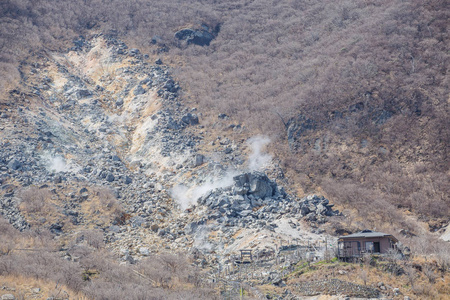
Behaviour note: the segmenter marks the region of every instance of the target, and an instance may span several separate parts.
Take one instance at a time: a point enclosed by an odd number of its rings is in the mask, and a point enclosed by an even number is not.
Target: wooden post
[[[340,260],[340,243],[338,240],[338,250],[337,248],[338,255],[337,253],[338,257],[338,260]]]
[[[244,299],[243,298],[243,294],[242,283],[240,283],[240,300]]]
[[[254,274],[256,271],[256,265],[257,264],[253,263],[253,269],[252,276],[252,280],[254,278]]]

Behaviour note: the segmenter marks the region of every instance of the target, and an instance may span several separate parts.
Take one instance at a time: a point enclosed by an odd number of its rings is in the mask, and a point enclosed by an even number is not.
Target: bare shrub
[[[172,278],[175,274],[170,273],[168,269],[162,267],[160,260],[156,256],[152,259],[148,259],[144,262],[139,265],[139,270],[153,283],[155,287],[160,287],[166,289],[172,287],[173,283]]]
[[[367,281],[369,277],[369,273],[367,269],[363,268],[360,268],[359,274],[361,279],[362,280],[363,280],[364,285],[367,285]]]
[[[428,265],[426,265],[423,270],[423,272],[428,279],[429,283],[434,284],[436,280],[437,276],[435,273],[433,268]]]
[[[448,246],[448,242],[440,241],[438,241],[438,245],[439,245],[438,249],[436,252],[436,260],[441,271],[444,273],[450,270],[450,250]]]
[[[171,255],[167,254],[160,256],[156,255],[140,262],[136,265],[117,265],[116,258],[110,252],[103,248],[101,231],[86,230],[79,236],[78,243],[72,243],[67,251],[70,260],[62,259],[60,251],[55,251],[54,245],[50,243],[50,247],[46,248],[45,239],[36,242],[31,241],[30,245],[37,247],[28,251],[9,251],[8,255],[0,254],[0,275],[11,275],[53,282],[57,285],[51,294],[56,297],[66,298],[68,290],[77,293],[81,298],[85,296],[98,299],[217,299],[217,295],[214,290],[205,289],[201,287],[202,279],[199,269],[189,264],[188,258],[182,255]],[[40,236],[39,232],[20,232],[16,230],[4,220],[0,218],[0,240],[12,238],[14,248],[16,240],[34,240]],[[44,231],[42,236],[46,236]]]
[[[94,248],[99,249],[104,247],[104,241],[103,232],[100,230],[92,229],[94,230],[86,230],[81,232],[78,236],[77,241],[84,241],[90,246]]]
[[[384,258],[388,263],[388,264],[384,266],[384,270],[394,275],[398,276],[404,273],[404,271],[402,267],[399,263],[400,261],[401,255],[398,250],[394,249],[389,249]]]
[[[426,299],[432,299],[436,298],[436,295],[434,293],[433,289],[430,285],[424,284],[416,284],[412,289],[415,295],[424,296],[428,298]]]
[[[117,206],[117,200],[113,193],[110,189],[104,188],[100,188],[96,190],[96,194],[97,194],[102,205],[107,209],[111,209]]]
[[[31,187],[21,191],[19,195],[21,202],[21,208],[28,213],[39,213],[43,212],[44,207],[48,207],[46,203],[50,196],[48,189],[40,189],[36,187]]]
[[[93,190],[95,195],[98,197],[101,207],[101,209],[107,211],[112,220],[116,223],[122,223],[124,218],[124,212],[121,206],[116,197],[110,189],[106,188],[97,188]]]
[[[173,273],[178,274],[176,273],[181,274],[187,266],[186,265],[186,259],[183,257],[179,255],[170,255],[164,254],[160,256],[159,255],[159,259],[162,263],[165,269],[166,269]]]
[[[13,272],[15,264],[15,262],[13,258],[9,256],[0,256],[0,275],[9,275]]]
[[[2,217],[4,216],[0,216],[0,240],[2,241],[0,244],[0,256],[3,255],[7,255],[11,253],[11,252],[15,247],[15,239],[17,236],[18,231],[10,224],[9,224],[7,220]]]
[[[417,273],[415,268],[411,266],[409,266],[405,268],[405,274],[409,283],[412,289],[413,288],[414,288],[417,277]]]

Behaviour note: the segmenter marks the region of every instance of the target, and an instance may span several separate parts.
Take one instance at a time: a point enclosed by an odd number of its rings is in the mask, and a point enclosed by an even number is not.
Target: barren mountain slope
[[[450,187],[448,153],[450,137],[448,113],[448,11],[445,1],[347,1],[337,4],[331,1],[247,1],[182,3],[177,0],[154,3],[138,0],[126,4],[113,0],[106,7],[104,1],[48,1],[10,0],[0,3],[0,87],[0,286],[14,294],[15,287],[26,297],[144,298],[153,293],[155,299],[242,297],[294,299],[320,294],[345,294],[355,297],[398,297],[403,293],[431,299],[444,299],[448,292]],[[357,267],[332,261],[337,236],[367,228],[392,234],[413,251],[412,261],[379,261]],[[251,249],[255,264],[244,264],[239,250]],[[30,277],[41,292],[23,283]],[[394,275],[390,284],[379,283]]]

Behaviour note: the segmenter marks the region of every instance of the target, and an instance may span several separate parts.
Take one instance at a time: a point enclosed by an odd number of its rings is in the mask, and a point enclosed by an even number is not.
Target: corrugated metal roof
[[[381,232],[377,232],[369,230],[363,230],[363,231],[356,233],[344,236],[340,236],[339,239],[352,238],[369,238],[390,236],[394,237],[390,234],[383,233]],[[396,240],[397,240],[395,237],[393,238]]]

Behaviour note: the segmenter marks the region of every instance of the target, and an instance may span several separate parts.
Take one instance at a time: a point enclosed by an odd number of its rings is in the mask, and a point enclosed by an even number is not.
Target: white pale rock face
[[[148,248],[146,247],[140,247],[139,250],[140,254],[145,255],[143,256],[148,256],[150,253]]]
[[[440,238],[445,241],[448,242],[450,242],[450,225],[449,225],[441,236]]]

